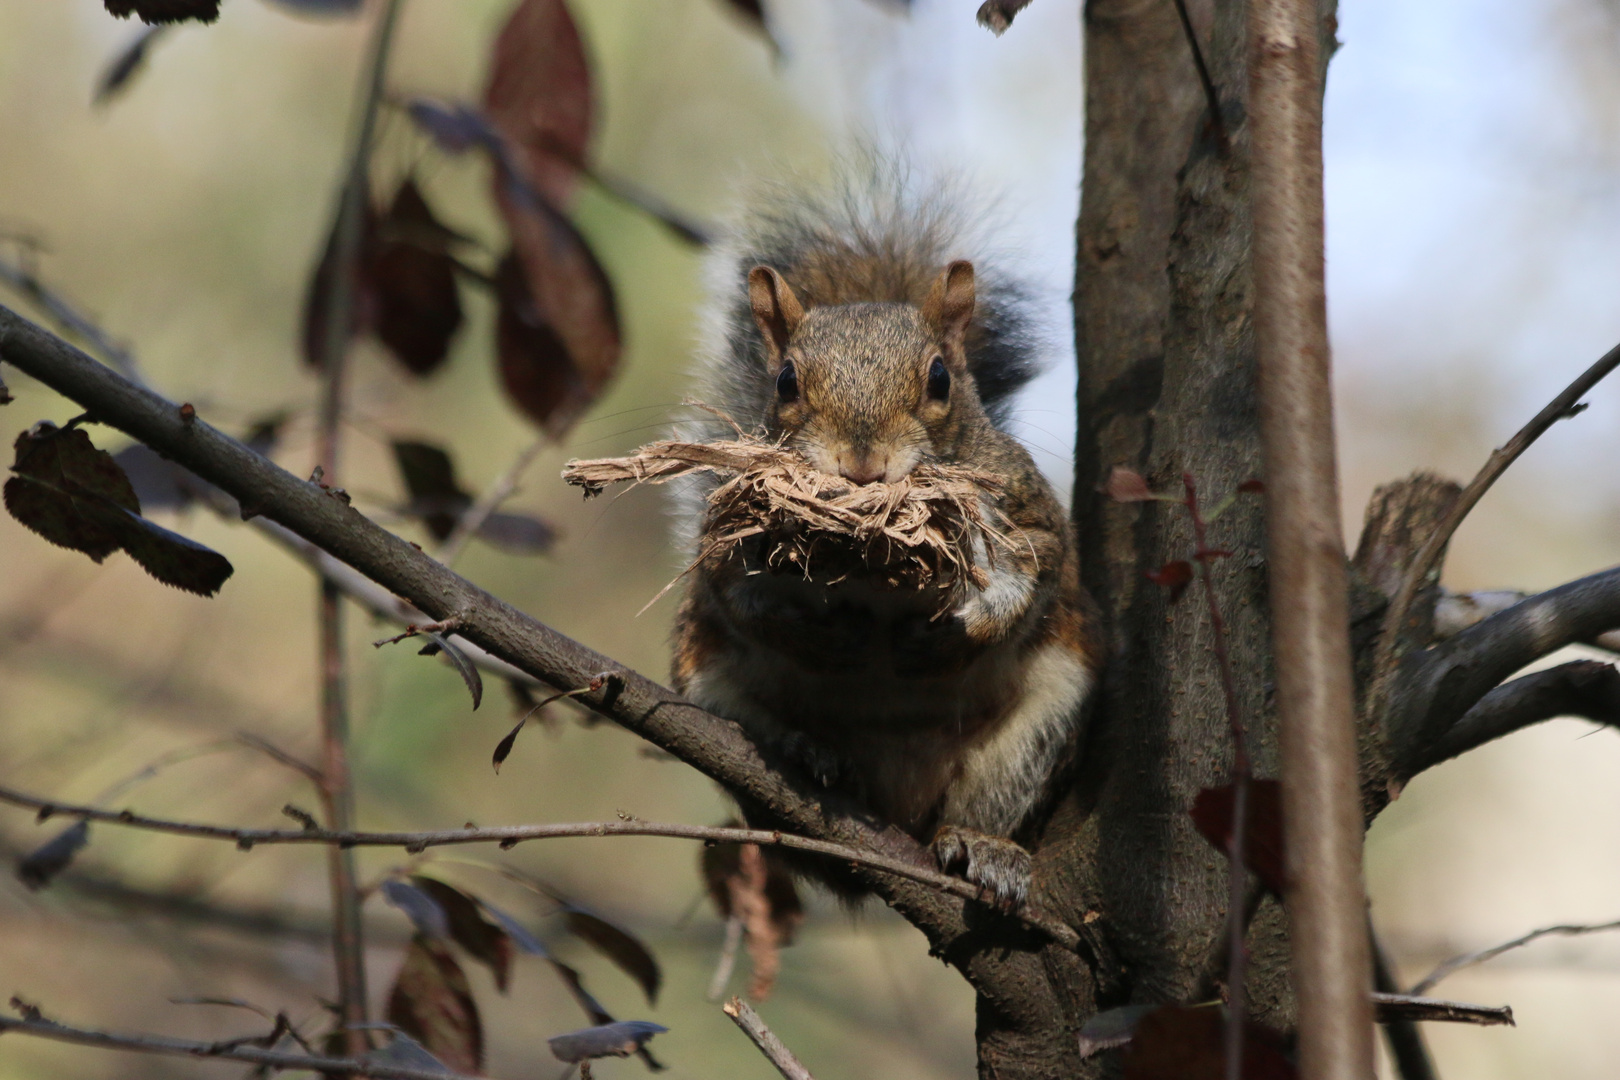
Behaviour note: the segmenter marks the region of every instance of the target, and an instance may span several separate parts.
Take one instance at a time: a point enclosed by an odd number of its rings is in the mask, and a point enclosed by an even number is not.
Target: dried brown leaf
[[[413,177],[405,178],[378,225],[373,243],[365,254],[365,274],[372,299],[369,312],[376,335],[388,351],[413,375],[424,376],[439,368],[448,355],[450,344],[463,319],[456,273],[456,262],[449,249],[459,238],[438,220]]]
[[[474,1074],[481,1070],[483,1051],[482,1023],[465,975],[445,943],[419,933],[413,938],[390,995],[387,1018],[455,1072]]]
[[[1001,492],[997,479],[988,474],[962,466],[923,464],[898,482],[857,485],[818,470],[790,451],[755,437],[710,443],[660,442],[645,446],[629,457],[569,462],[562,478],[592,494],[615,482],[662,483],[681,476],[708,472],[727,478],[710,493],[702,543],[695,564],[734,558],[740,546],[756,537],[764,537],[758,555],[766,569],[835,581],[854,575],[884,588],[939,588],[942,607],[949,600],[948,589],[965,579],[982,589],[988,580],[973,554],[981,546],[992,566],[998,554],[1017,550],[1019,541],[1011,523],[993,518],[986,505]]]
[[[214,595],[234,571],[230,563],[215,551],[142,518],[134,487],[112,456],[95,447],[81,427],[59,428],[44,422],[18,436],[12,477],[4,484],[4,506],[18,521],[53,544],[82,552],[98,563],[121,548],[158,581],[204,596]]]
[[[577,181],[576,163],[584,160],[592,131],[594,106],[589,63],[577,27],[564,0],[520,0],[494,43],[483,105],[486,117],[513,150],[514,165],[538,191],[557,205],[566,205]]]
[[[609,279],[582,236],[566,217],[547,203],[517,198],[503,186],[498,189],[498,202],[512,238],[513,250],[497,268],[495,290],[498,303],[497,350],[504,388],[518,406],[548,434],[560,440],[615,376],[622,349],[615,295]]]
[[[499,992],[505,993],[508,987],[515,944],[504,927],[486,919],[477,899],[448,884],[433,878],[418,875],[411,878],[411,883],[434,900],[444,913],[449,937],[476,959],[491,969]]]
[[[596,914],[573,904],[565,904],[563,908],[567,929],[601,953],[633,978],[641,987],[649,1003],[655,1003],[661,983],[662,973],[655,957],[647,946],[629,932]]]

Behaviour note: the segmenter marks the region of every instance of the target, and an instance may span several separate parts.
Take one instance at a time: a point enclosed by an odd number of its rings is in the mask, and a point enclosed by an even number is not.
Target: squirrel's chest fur
[[[1074,668],[1079,617],[1059,592],[1032,606],[1015,633],[989,646],[970,643],[953,620],[940,616],[940,593],[884,589],[856,580],[821,585],[790,574],[750,573],[746,563],[699,576],[681,609],[675,670],[677,686],[698,704],[736,720],[770,743],[798,734],[834,756],[840,769],[854,774],[839,784],[857,789],[877,814],[920,836],[950,817],[1006,835],[1023,811],[999,803],[1037,778],[1018,775],[1028,767],[1049,768],[1051,755],[1039,752],[1040,744],[1067,737],[1089,673]],[[1073,687],[1076,700],[1050,700],[1056,687]]]

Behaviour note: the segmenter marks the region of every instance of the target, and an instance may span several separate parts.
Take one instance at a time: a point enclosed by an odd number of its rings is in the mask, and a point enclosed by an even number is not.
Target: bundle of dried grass
[[[961,466],[924,464],[896,483],[857,485],[818,470],[784,446],[741,434],[738,439],[706,443],[663,441],[649,444],[628,457],[569,462],[562,477],[593,495],[612,482],[661,483],[683,476],[709,472],[727,478],[710,493],[701,547],[693,566],[734,556],[741,545],[757,537],[764,564],[772,570],[796,572],[829,583],[856,576],[890,588],[948,588],[965,577],[981,589],[988,584],[985,569],[973,559],[975,541],[993,566],[997,550],[1012,550],[1011,523],[991,519],[984,500],[1001,494],[995,476]]]

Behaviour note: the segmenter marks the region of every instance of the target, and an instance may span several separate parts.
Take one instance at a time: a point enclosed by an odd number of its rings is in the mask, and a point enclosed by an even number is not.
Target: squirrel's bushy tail
[[[763,415],[771,389],[761,340],[747,300],[747,274],[754,265],[768,265],[782,273],[806,306],[867,302],[906,302],[920,305],[937,275],[952,259],[970,259],[975,265],[978,304],[967,344],[970,369],[987,412],[999,428],[1006,420],[1015,394],[1039,371],[1040,336],[1035,329],[1034,289],[1016,277],[991,242],[996,216],[989,198],[976,200],[961,181],[946,177],[920,178],[910,165],[873,153],[840,160],[831,182],[815,183],[793,176],[761,183],[746,194],[740,211],[710,255],[707,308],[698,366],[701,399],[750,428]]]

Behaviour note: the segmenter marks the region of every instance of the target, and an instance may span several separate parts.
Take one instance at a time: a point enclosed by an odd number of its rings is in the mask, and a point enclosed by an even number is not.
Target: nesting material
[[[1003,490],[993,475],[961,466],[922,464],[898,482],[861,485],[819,471],[785,446],[743,435],[736,440],[702,443],[663,441],[650,444],[626,457],[569,462],[562,477],[592,496],[613,482],[662,483],[683,476],[710,472],[723,479],[710,494],[700,549],[693,566],[737,556],[739,547],[755,539],[765,567],[829,583],[856,577],[890,588],[949,588],[965,578],[981,589],[988,585],[986,570],[974,557],[975,546],[992,567],[998,553],[1014,549],[1013,526],[987,505]]]

